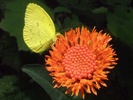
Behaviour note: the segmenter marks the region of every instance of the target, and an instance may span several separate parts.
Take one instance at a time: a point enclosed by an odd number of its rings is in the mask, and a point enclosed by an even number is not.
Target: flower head
[[[79,93],[81,93],[82,97],[85,98],[85,92],[89,93],[93,92],[96,96],[98,94],[97,93],[96,89],[100,89],[102,85],[106,87],[107,86],[104,80],[108,80],[107,75],[110,72],[107,70],[114,68],[114,65],[117,65],[116,60],[119,58],[115,58],[116,54],[114,50],[111,45],[108,44],[111,39],[112,39],[109,34],[104,33],[102,35],[102,31],[98,32],[94,28],[91,33],[87,28],[82,27],[81,29],[79,28],[74,29],[76,30],[71,29],[71,30],[65,33],[65,36],[61,35],[58,38],[55,43],[56,44],[52,46],[52,50],[50,52],[50,56],[46,55],[46,69],[50,72],[50,76],[52,76],[55,83],[55,84],[54,88],[65,87],[67,88],[65,94],[67,94],[72,91],[72,96],[74,95],[78,96]]]

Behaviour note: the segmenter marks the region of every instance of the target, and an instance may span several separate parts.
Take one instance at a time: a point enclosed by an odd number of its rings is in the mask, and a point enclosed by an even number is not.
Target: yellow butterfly
[[[25,42],[29,48],[33,51],[37,53],[41,52],[47,49],[53,42],[56,38],[56,34],[54,33],[56,33],[54,24],[52,20],[45,10],[41,7],[38,5],[33,3],[29,3],[27,6],[25,14],[25,25],[23,31],[23,37]]]

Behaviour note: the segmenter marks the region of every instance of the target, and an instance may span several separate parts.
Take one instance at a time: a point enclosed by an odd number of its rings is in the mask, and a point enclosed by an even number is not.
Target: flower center
[[[82,46],[78,45],[73,47],[72,47],[68,49],[64,56],[63,65],[65,69],[65,74],[69,77],[73,78],[77,80],[80,80],[82,78],[86,78],[91,79],[93,75],[92,75],[93,73],[97,68],[96,56],[93,52],[89,50],[87,46]]]

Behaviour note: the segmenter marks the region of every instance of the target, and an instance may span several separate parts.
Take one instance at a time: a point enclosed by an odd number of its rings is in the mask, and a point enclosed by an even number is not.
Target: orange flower
[[[89,93],[93,92],[96,96],[97,94],[96,89],[100,89],[102,87],[99,85],[108,86],[102,81],[104,80],[108,80],[107,75],[109,73],[108,69],[112,69],[117,64],[115,61],[119,58],[113,57],[117,55],[112,47],[113,46],[108,44],[111,39],[112,39],[109,34],[102,34],[102,31],[98,32],[94,28],[91,33],[87,28],[82,27],[80,30],[80,28],[76,28],[75,30],[72,29],[64,34],[66,36],[60,35],[56,41],[54,46],[52,46],[52,50],[50,50],[50,56],[46,55],[46,69],[50,72],[50,76],[52,76],[54,80],[55,84],[54,88],[65,87],[67,88],[67,91],[64,93],[67,94],[72,91],[72,96],[74,95],[78,96],[79,93],[81,93],[83,100],[85,97],[85,92]]]

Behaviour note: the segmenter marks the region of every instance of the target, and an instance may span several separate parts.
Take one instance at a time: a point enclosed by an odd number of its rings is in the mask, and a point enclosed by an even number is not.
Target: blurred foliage
[[[107,13],[108,28],[114,36],[118,37],[119,38],[124,42],[131,46],[133,46],[133,34],[130,32],[133,32],[133,9],[131,7],[121,6],[117,6],[112,13],[111,11]]]
[[[108,86],[107,88],[103,88],[98,92],[98,96],[91,94],[86,94],[86,100],[133,100],[133,78],[132,80],[133,74],[133,15],[133,0],[0,0],[0,100],[45,100],[43,99],[50,100],[67,100],[69,99],[80,100],[80,96],[78,97],[70,97],[70,95],[64,95],[64,89],[54,89],[52,88],[54,84],[50,81],[52,81],[48,74],[50,74],[43,67],[45,63],[44,58],[45,54],[48,54],[48,50],[41,54],[32,53],[25,44],[23,40],[23,36],[24,16],[26,7],[29,2],[36,3],[45,9],[48,13],[54,22],[56,27],[56,31],[63,33],[68,30],[83,25],[87,27],[91,30],[95,25],[98,31],[102,29],[105,32],[112,34],[113,39],[111,42],[119,57],[118,65],[113,69],[109,75],[109,79],[107,82]]]

